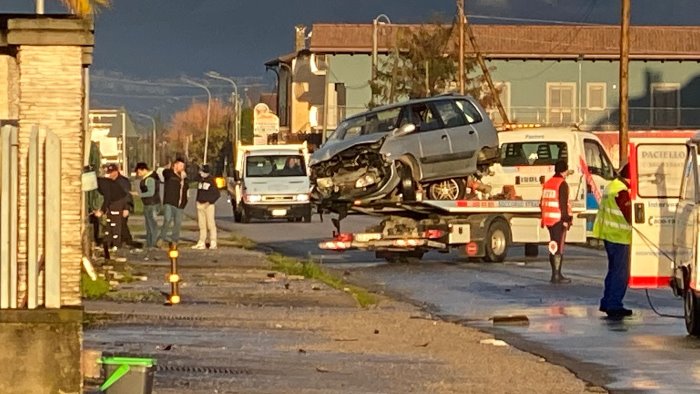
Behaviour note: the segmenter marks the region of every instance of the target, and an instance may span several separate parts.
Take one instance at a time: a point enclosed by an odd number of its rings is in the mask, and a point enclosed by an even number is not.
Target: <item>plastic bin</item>
[[[153,386],[155,360],[150,358],[118,357],[102,357],[101,362],[106,379],[100,389],[103,392],[109,394],[151,394]]]

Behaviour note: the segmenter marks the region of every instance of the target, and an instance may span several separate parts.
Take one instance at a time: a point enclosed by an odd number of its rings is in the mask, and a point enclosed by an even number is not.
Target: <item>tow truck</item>
[[[538,245],[550,242],[547,229],[541,227],[539,201],[542,185],[553,174],[555,161],[566,158],[570,169],[567,177],[574,220],[565,240],[570,244],[596,244],[597,240],[590,236],[602,189],[615,177],[615,171],[601,141],[594,133],[563,128],[542,128],[503,132],[498,135],[502,153],[500,162],[491,167],[490,174],[482,178],[481,185],[471,184],[469,199],[450,201],[378,202],[368,206],[356,205],[351,209],[361,213],[382,217],[381,222],[361,233],[342,233],[338,222],[332,239],[320,243],[318,248],[332,251],[365,250],[374,251],[377,257],[392,262],[407,262],[420,260],[426,252],[433,250],[444,253],[457,250],[470,258],[479,258],[487,262],[501,262],[505,260],[509,248],[514,245],[525,245],[525,256],[537,257]],[[630,138],[634,143],[654,149],[655,137],[644,133],[633,133]]]

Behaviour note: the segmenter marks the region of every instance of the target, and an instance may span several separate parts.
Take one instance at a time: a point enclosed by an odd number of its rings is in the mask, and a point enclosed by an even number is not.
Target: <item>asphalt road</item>
[[[625,305],[635,310],[635,316],[623,321],[610,321],[597,311],[607,261],[602,251],[569,246],[563,272],[574,280],[570,285],[549,285],[549,269],[544,248],[537,259],[525,259],[520,248],[513,248],[507,261],[501,264],[469,263],[455,254],[428,253],[419,265],[390,265],[375,259],[373,253],[351,252],[340,254],[324,252],[316,248],[319,241],[330,237],[333,227],[329,218],[321,224],[317,215],[312,223],[256,222],[246,225],[233,223],[227,201],[223,197],[217,205],[218,223],[254,240],[262,247],[300,258],[312,257],[331,267],[350,270],[353,278],[361,283],[422,305],[432,312],[492,332],[521,349],[541,355],[554,362],[565,366],[583,378],[617,392],[637,392],[681,393],[698,391],[700,386],[700,341],[686,335],[683,320],[657,316],[649,307],[644,291],[629,290]],[[682,302],[665,289],[650,292],[653,303],[661,313],[682,315]],[[343,231],[358,231],[376,222],[375,217],[351,216],[343,222]],[[490,317],[525,314],[529,321],[528,325],[494,326]]]

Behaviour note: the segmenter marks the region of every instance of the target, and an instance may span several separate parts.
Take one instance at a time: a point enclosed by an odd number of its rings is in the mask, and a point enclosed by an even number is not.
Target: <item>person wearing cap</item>
[[[159,239],[170,244],[177,244],[179,240],[181,224],[184,214],[184,209],[187,204],[187,195],[188,185],[184,159],[176,157],[171,166],[163,171],[163,190],[163,208],[164,218],[160,234]]]
[[[632,237],[632,217],[631,200],[629,192],[630,178],[629,164],[625,164],[619,172],[617,177],[605,187],[602,198],[593,227],[593,236],[604,241],[605,248],[608,259],[608,270],[604,283],[604,292],[600,304],[599,310],[612,318],[622,318],[632,315],[632,310],[624,308],[623,301],[626,291],[629,278],[629,264],[630,248]]]
[[[555,163],[555,174],[548,180],[544,184],[540,202],[541,214],[541,225],[547,228],[550,235],[549,252],[549,258],[551,270],[551,275],[550,282],[555,284],[566,283],[571,283],[570,279],[563,276],[561,272],[563,260],[563,251],[566,237],[566,233],[570,227],[573,220],[569,198],[569,187],[566,181],[566,177],[568,170],[568,165],[566,161],[560,160]]]
[[[118,184],[119,184],[126,193],[126,200],[129,213],[133,213],[135,207],[133,198],[132,185],[129,179],[121,173],[119,166],[116,164],[112,164],[107,175],[114,180]],[[139,252],[142,245],[139,243],[134,242],[133,238],[128,225],[129,216],[124,216],[121,222],[121,235],[122,243],[127,246],[133,248],[132,252]]]
[[[160,191],[158,175],[155,171],[150,171],[146,163],[138,162],[135,168],[136,175],[141,178],[139,185],[139,195],[142,201],[144,209],[144,215],[146,231],[146,245],[147,249],[155,249],[158,235],[157,213],[160,209],[161,202],[160,197]]]
[[[97,217],[105,216],[105,236],[103,240],[103,245],[106,259],[110,259],[110,251],[116,252],[122,245],[122,223],[124,218],[128,216],[129,212],[128,207],[128,194],[117,181],[118,167],[116,164],[108,164],[105,170],[105,177],[98,178],[98,191],[103,195],[103,201],[102,208],[96,214]]]
[[[191,248],[196,249],[206,249],[207,234],[210,242],[209,249],[217,249],[217,230],[215,220],[215,203],[221,195],[212,176],[210,166],[205,163],[199,172],[199,181],[197,185],[196,201],[198,218],[199,232],[199,241]]]

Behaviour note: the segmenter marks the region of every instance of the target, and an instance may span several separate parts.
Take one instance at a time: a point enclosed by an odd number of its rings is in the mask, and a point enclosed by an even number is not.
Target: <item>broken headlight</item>
[[[355,183],[355,188],[364,188],[377,183],[377,179],[376,175],[372,174],[366,174],[358,179]]]

